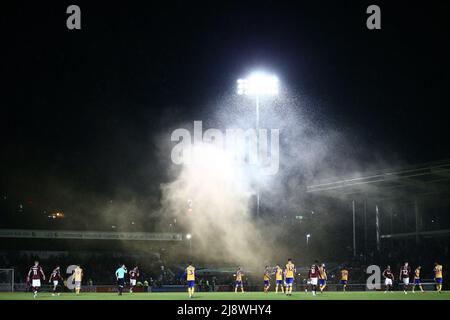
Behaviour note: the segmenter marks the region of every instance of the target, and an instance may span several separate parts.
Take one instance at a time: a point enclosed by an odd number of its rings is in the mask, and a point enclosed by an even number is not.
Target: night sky
[[[214,102],[233,91],[236,79],[256,67],[262,66],[277,73],[290,90],[317,100],[317,111],[330,125],[358,137],[376,150],[392,150],[407,163],[414,164],[450,158],[447,110],[450,104],[450,54],[448,17],[450,6],[448,1],[424,1],[416,3],[408,1],[211,1],[207,2],[175,1],[160,3],[127,1],[117,5],[101,1],[15,2],[2,4],[0,26],[1,31],[0,66],[2,80],[0,192],[16,199],[30,199],[44,207],[57,202],[54,188],[67,188],[92,197],[100,195],[107,197],[122,187],[139,194],[158,196],[159,183],[168,179],[163,169],[155,140],[158,135],[168,135],[176,124],[208,119]],[[70,32],[66,27],[66,7],[71,4],[80,5],[82,13],[82,30]],[[378,3],[382,12],[382,30],[369,31],[366,27],[366,7]]]

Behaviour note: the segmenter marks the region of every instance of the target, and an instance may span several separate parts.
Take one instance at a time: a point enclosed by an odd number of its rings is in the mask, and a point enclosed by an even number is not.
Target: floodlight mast
[[[256,142],[257,144],[256,149],[256,157],[258,168],[259,170],[259,98],[258,94],[255,98],[256,106]],[[260,195],[259,186],[257,182],[256,187],[256,215],[259,219],[260,213]]]
[[[274,96],[278,94],[279,88],[279,82],[277,77],[273,75],[269,75],[261,72],[257,72],[250,74],[246,79],[237,79],[237,93],[240,95],[245,95],[250,96],[255,98],[256,110],[256,125],[257,151],[256,156],[258,167],[259,165],[259,127],[260,117],[259,113],[260,105],[260,97],[265,96]],[[257,183],[256,190],[256,198],[257,206],[256,211],[256,216],[259,217],[260,209],[260,196],[259,187]]]

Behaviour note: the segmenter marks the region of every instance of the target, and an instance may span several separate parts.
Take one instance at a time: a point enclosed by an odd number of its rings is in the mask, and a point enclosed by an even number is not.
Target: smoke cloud
[[[312,209],[306,191],[306,186],[314,181],[325,178],[330,179],[340,177],[344,174],[358,176],[364,173],[387,165],[378,154],[376,150],[370,149],[364,141],[352,135],[351,131],[336,125],[334,119],[327,118],[322,112],[328,108],[327,101],[315,101],[302,96],[293,97],[285,93],[271,101],[261,101],[260,128],[280,130],[280,170],[276,175],[263,176],[252,166],[239,166],[223,155],[223,150],[215,145],[207,143],[195,143],[194,151],[203,161],[179,166],[170,165],[173,181],[161,185],[162,199],[162,212],[166,215],[175,215],[187,232],[192,234],[192,241],[195,245],[194,256],[212,261],[217,260],[252,267],[261,268],[261,263],[276,264],[290,257],[301,256],[305,253],[297,251],[297,243],[286,241],[286,237],[279,236],[287,232],[280,221],[287,216],[307,210],[329,210],[328,204],[316,203]],[[230,95],[221,98],[214,108],[217,112],[204,123],[210,124],[210,128],[220,128],[224,133],[226,129],[243,129],[254,128],[255,122],[254,106],[252,100]],[[256,219],[254,206],[257,189],[261,194],[261,205],[266,212],[270,212],[270,219]],[[320,230],[316,230],[315,238],[321,238]],[[168,151],[167,144],[163,143],[163,150]],[[302,235],[297,234],[297,241],[303,239]],[[362,158],[370,159],[365,163]],[[204,124],[204,131],[208,129]],[[327,237],[324,232],[323,239]]]
[[[210,260],[223,260],[237,264],[252,265],[265,258],[263,237],[251,211],[250,200],[255,193],[255,189],[252,185],[252,178],[245,168],[237,164],[224,155],[224,150],[214,145],[201,143],[193,146],[193,152],[202,159],[188,165],[184,165],[175,181],[162,186],[162,203],[165,211],[180,217],[186,228],[192,235],[196,245],[195,251]]]

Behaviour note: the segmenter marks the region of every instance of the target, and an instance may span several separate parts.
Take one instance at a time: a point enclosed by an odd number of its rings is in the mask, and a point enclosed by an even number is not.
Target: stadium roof
[[[333,197],[355,197],[359,196],[370,197],[379,200],[386,200],[400,198],[406,196],[419,196],[442,193],[450,193],[450,160],[442,160],[400,169],[389,169],[376,173],[355,177],[340,178],[333,181],[315,183],[307,187],[307,193],[318,194]]]
[[[0,238],[7,238],[16,239],[20,238],[39,239],[67,239],[90,240],[119,240],[123,241],[127,240],[142,241],[182,241],[182,235],[178,233],[157,233],[135,232],[115,232],[93,231],[66,231],[44,230],[7,229],[0,229]]]

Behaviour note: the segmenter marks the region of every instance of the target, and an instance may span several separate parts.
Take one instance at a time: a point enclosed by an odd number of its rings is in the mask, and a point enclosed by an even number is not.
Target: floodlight
[[[277,95],[279,91],[279,81],[276,76],[267,74],[262,72],[256,72],[251,74],[246,78],[237,80],[237,92],[239,95],[260,96],[270,96]]]

